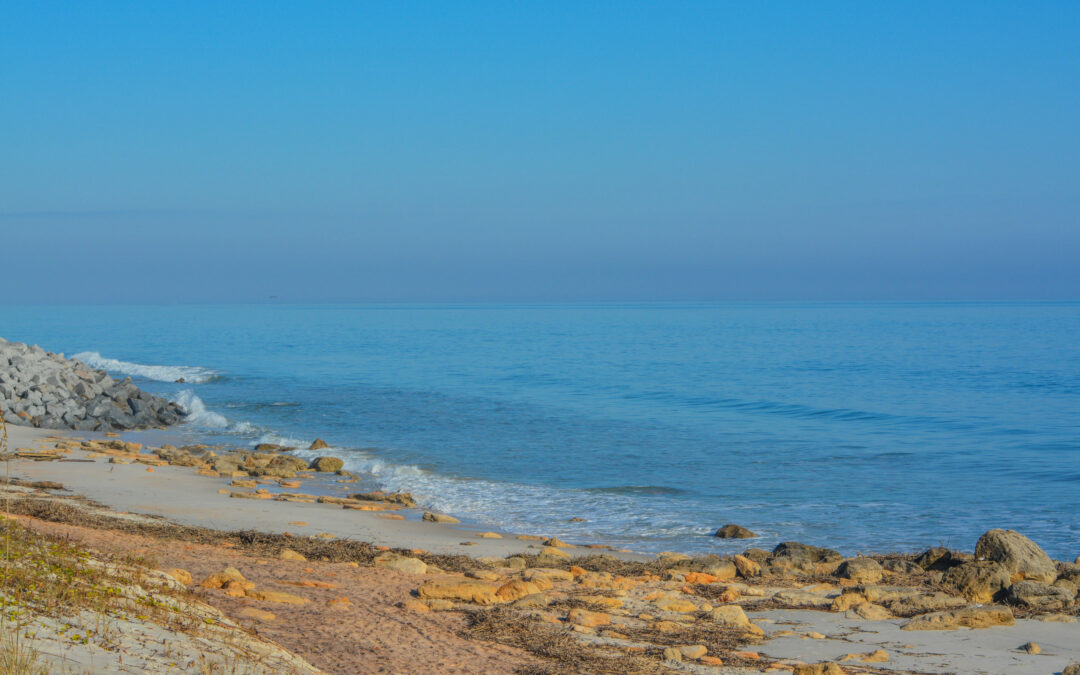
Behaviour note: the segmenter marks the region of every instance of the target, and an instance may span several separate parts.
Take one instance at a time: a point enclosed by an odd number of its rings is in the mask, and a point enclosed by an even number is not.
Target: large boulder
[[[1015,621],[1012,613],[1008,608],[996,607],[973,607],[927,614],[912,619],[902,626],[902,630],[954,630],[960,628],[968,628],[975,629],[1013,625]]]
[[[747,528],[736,524],[727,524],[716,531],[714,536],[718,538],[736,538],[741,539],[758,537],[758,535]]]
[[[976,557],[1000,563],[1006,568],[1014,581],[1027,579],[1047,584],[1051,583],[1058,577],[1055,562],[1035,543],[1023,535],[1013,530],[992,529],[984,534],[977,542],[975,553]]]
[[[1066,608],[1072,605],[1076,595],[1065,588],[1024,580],[1011,585],[1005,592],[1005,601],[1009,604],[1035,610],[1058,610]]]
[[[980,603],[991,603],[995,596],[1009,586],[1011,579],[1009,571],[1001,563],[986,561],[978,561],[963,564],[949,569],[945,571],[941,582],[943,586],[958,592],[971,602]]]
[[[318,472],[327,472],[332,473],[341,470],[344,464],[342,459],[334,457],[319,457],[311,460],[310,468]]]
[[[881,580],[883,576],[883,571],[881,565],[876,561],[871,558],[860,557],[843,561],[836,570],[835,575],[841,578],[849,579],[861,584],[875,584]]]
[[[779,572],[813,572],[818,564],[825,563],[839,562],[843,557],[839,552],[832,550],[804,544],[797,542],[783,542],[774,548],[773,552],[768,561],[770,569]]]

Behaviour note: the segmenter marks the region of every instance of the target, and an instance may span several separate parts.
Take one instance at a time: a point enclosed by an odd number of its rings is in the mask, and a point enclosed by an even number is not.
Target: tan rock
[[[452,524],[461,522],[457,519],[448,515],[431,512],[425,512],[422,517],[422,520],[431,522]]]
[[[952,567],[945,571],[942,577],[941,584],[947,588],[954,590],[960,593],[970,602],[985,604],[993,601],[994,596],[1010,585],[1011,576],[1009,570],[1002,564],[990,561],[974,561]]]
[[[317,438],[316,440],[312,442],[308,449],[311,450],[317,450],[326,448],[331,446],[321,438]]]
[[[425,603],[415,599],[410,598],[402,602],[400,606],[404,609],[415,612],[424,613],[430,612],[431,608]]]
[[[509,581],[498,588],[495,592],[496,596],[503,602],[511,602],[530,595],[541,594],[541,589],[533,582],[517,579]]]
[[[699,659],[707,654],[707,648],[703,645],[690,645],[678,647],[681,653],[683,658],[693,660]]]
[[[478,534],[478,538],[493,539],[501,539],[502,535],[498,533],[494,532],[485,532]]]
[[[737,555],[733,557],[733,562],[736,568],[738,575],[744,578],[750,578],[760,576],[762,570],[760,564],[742,555]]]
[[[662,610],[677,613],[686,613],[698,611],[698,606],[683,596],[666,594],[652,601],[655,606]]]
[[[845,579],[849,579],[860,584],[876,584],[883,578],[883,570],[881,565],[871,558],[859,557],[841,561],[835,572],[836,576]]]
[[[297,552],[287,548],[284,548],[279,555],[279,559],[289,561],[305,562],[307,560],[305,556]]]
[[[866,596],[861,593],[855,592],[851,592],[842,594],[833,599],[830,607],[831,611],[838,612],[846,611],[867,602]]]
[[[275,620],[275,615],[271,612],[251,607],[245,607],[238,611],[238,616],[245,618],[254,619],[260,621],[267,622]]]
[[[342,469],[344,463],[342,459],[334,457],[317,457],[311,461],[310,468],[318,472],[327,473],[332,473]]]
[[[497,586],[484,582],[461,578],[442,578],[429,581],[422,585],[417,591],[420,598],[425,599],[442,599],[459,600],[484,605],[494,604],[500,601],[496,594]]]
[[[754,538],[759,535],[744,527],[736,524],[727,524],[716,531],[714,536],[720,538],[737,538],[739,539]]]
[[[902,626],[902,630],[953,630],[959,628],[987,628],[995,626],[1005,626],[1014,624],[1014,618],[1012,613],[1008,608],[994,607],[972,607],[968,608],[933,613],[915,617]]]
[[[1028,538],[1013,530],[991,529],[977,541],[975,555],[979,558],[1001,563],[1012,576],[1012,582],[1026,579],[1051,585],[1057,576],[1056,565],[1042,549]]]
[[[308,599],[292,594],[284,592],[268,590],[253,590],[247,590],[246,597],[256,600],[274,603],[300,605],[309,603]]]
[[[833,662],[824,662],[815,664],[796,664],[793,669],[792,675],[844,675],[844,671],[840,666]]]
[[[1020,649],[1030,654],[1040,654],[1042,651],[1041,646],[1034,642],[1028,642],[1021,646]]]
[[[418,559],[391,553],[385,553],[378,556],[374,559],[374,565],[380,568],[389,569],[410,574],[425,574],[428,568],[427,564]]]
[[[594,612],[577,608],[570,610],[567,617],[567,621],[571,624],[588,627],[593,627],[610,624],[610,615],[600,612]]]
[[[183,585],[188,586],[192,584],[193,580],[192,575],[186,570],[179,568],[171,568],[173,569],[166,570],[165,573]]]
[[[570,555],[559,548],[553,547],[543,547],[537,557],[543,558],[545,557],[559,559],[569,559]]]
[[[859,617],[867,620],[876,621],[884,620],[893,618],[893,616],[888,610],[881,606],[871,603],[862,603],[853,608],[852,613]]]

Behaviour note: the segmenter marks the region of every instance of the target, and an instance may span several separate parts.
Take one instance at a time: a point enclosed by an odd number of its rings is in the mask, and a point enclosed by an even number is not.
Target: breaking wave
[[[181,378],[187,383],[198,384],[208,382],[218,376],[217,371],[201,367],[185,366],[150,365],[127,362],[104,357],[99,352],[88,352],[77,353],[72,357],[81,361],[92,368],[107,370],[112,376],[117,374],[141,377],[152,380],[164,382],[175,382]]]

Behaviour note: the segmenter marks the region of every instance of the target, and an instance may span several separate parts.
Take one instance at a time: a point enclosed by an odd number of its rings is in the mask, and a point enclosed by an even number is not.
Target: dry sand
[[[253,605],[250,599],[235,599],[213,591],[203,591],[206,601],[258,630],[327,672],[474,673],[510,673],[537,660],[520,650],[462,638],[463,617],[456,613],[413,613],[395,606],[417,586],[416,576],[385,569],[351,567],[340,563],[287,562],[201,544],[152,540],[140,536],[37,521],[32,527],[68,536],[93,547],[151,552],[161,567],[174,566],[189,569],[197,579],[231,564],[261,587],[297,591],[288,582],[306,579],[336,584],[336,589],[303,588],[301,593],[312,601],[304,606],[273,605],[274,620],[263,622],[244,619],[240,611]],[[173,522],[225,530],[253,529],[268,532],[312,535],[320,532],[386,546],[477,556],[535,552],[536,543],[512,539],[481,539],[469,530],[436,523],[384,520],[374,513],[346,510],[328,505],[234,499],[218,493],[224,480],[199,476],[186,468],[112,464],[100,459],[93,462],[11,461],[12,475],[31,480],[51,480],[118,511],[162,516]],[[764,619],[767,634],[782,630],[823,633],[825,640],[793,636],[773,637],[756,649],[771,658],[816,662],[884,648],[891,660],[873,667],[897,672],[954,673],[1056,673],[1080,659],[1080,624],[1020,620],[1013,626],[987,629],[926,632],[899,631],[900,620],[871,621],[845,618],[843,614],[804,610],[751,613],[752,620]],[[11,448],[33,447],[52,432],[9,426]],[[1039,642],[1044,652],[1035,656],[1018,650],[1027,641]],[[733,668],[710,669],[683,665],[698,672],[743,672]],[[326,604],[340,597],[349,597],[349,603]],[[290,524],[298,521],[310,523],[305,528]],[[865,666],[850,672],[871,672]]]

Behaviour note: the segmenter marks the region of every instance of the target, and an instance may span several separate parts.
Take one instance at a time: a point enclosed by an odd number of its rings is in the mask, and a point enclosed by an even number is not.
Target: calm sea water
[[[83,358],[181,402],[194,413],[183,433],[244,445],[277,440],[305,444],[321,436],[371,481],[392,490],[411,490],[422,502],[483,526],[619,543],[637,550],[740,551],[748,542],[723,542],[707,536],[719,525],[736,522],[763,534],[754,546],[792,539],[854,551],[910,550],[943,543],[968,549],[990,527],[1016,528],[1060,558],[1080,555],[1080,303],[845,304],[735,304],[396,306],[206,306],[4,307],[0,313],[0,335]]]

